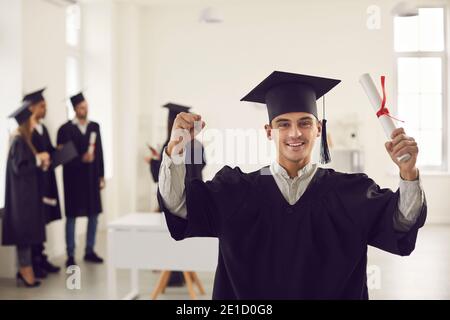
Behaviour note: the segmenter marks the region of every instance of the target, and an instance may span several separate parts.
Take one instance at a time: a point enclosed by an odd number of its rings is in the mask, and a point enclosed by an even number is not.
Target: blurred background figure
[[[104,175],[104,169],[102,145],[100,131],[100,127],[98,123],[88,120],[88,104],[81,92],[71,97],[70,99],[75,112],[75,117],[67,122],[58,130],[57,141],[58,146],[63,145],[72,140],[80,156],[63,166],[64,193],[65,197],[66,229],[66,235],[67,257],[66,266],[76,265],[75,258],[75,223],[77,217],[85,216],[88,217],[88,223],[86,237],[86,244],[84,260],[88,262],[98,263],[102,263],[103,259],[96,254],[94,250],[98,220],[98,216],[102,211],[102,207],[100,191],[105,186]]]
[[[5,212],[2,227],[2,245],[15,245],[17,249],[18,264],[19,268],[16,277],[18,285],[22,284],[28,287],[39,287],[40,282],[36,281],[32,265],[32,247],[42,244],[45,240],[45,226],[46,220],[42,208],[41,192],[39,186],[40,172],[49,168],[50,164],[50,157],[48,152],[38,152],[32,141],[32,136],[36,123],[29,108],[30,104],[27,100],[23,105],[9,117],[14,117],[19,125],[18,129],[13,135],[7,161],[5,197]]]
[[[32,134],[32,142],[37,152],[47,152],[50,156],[55,150],[51,141],[49,133],[46,127],[42,122],[46,115],[47,105],[43,93],[45,88],[25,95],[23,101],[29,102],[32,114],[33,122],[36,124]],[[53,221],[61,219],[60,205],[55,173],[53,167],[45,171],[39,171],[39,183],[41,194],[40,196],[43,200],[42,208],[45,220],[47,224]],[[32,257],[34,274],[38,278],[45,278],[48,273],[57,273],[61,269],[48,261],[48,256],[44,253],[45,249],[44,243],[40,243],[32,247]]]

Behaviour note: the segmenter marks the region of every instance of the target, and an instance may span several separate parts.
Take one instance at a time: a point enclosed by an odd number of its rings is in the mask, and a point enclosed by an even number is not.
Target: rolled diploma
[[[89,141],[89,145],[88,152],[89,154],[93,154],[95,149],[96,136],[96,132],[91,132]]]
[[[367,95],[370,101],[375,112],[378,112],[382,102],[382,100],[376,87],[372,79],[368,73],[366,73],[360,76],[359,81]],[[378,117],[380,123],[384,130],[387,139],[391,140],[391,134],[396,128],[394,121],[390,117],[386,115],[381,115],[383,116]],[[409,153],[401,156],[396,159],[401,162],[410,160],[411,155]]]

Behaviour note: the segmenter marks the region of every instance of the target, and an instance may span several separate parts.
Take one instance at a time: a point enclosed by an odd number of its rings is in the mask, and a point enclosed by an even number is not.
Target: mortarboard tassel
[[[327,121],[325,118],[325,96],[323,96],[323,118],[322,123],[321,142],[320,161],[322,164],[326,164],[330,162],[331,158],[328,146],[327,137],[326,123]]]

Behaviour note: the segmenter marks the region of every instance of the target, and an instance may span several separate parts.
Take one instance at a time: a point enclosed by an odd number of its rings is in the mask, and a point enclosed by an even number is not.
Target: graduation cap
[[[86,100],[82,92],[79,92],[79,93],[75,95],[70,97],[70,100],[72,104],[73,108],[74,108],[80,103]]]
[[[317,107],[316,100],[323,96],[340,82],[340,80],[286,72],[274,71],[243,98],[240,100],[266,104],[270,122],[276,117],[282,114],[293,112],[304,112],[312,114],[318,119]],[[322,121],[321,154],[321,162],[326,163],[330,162],[330,158],[326,136],[326,129],[325,108],[323,108],[324,116]]]
[[[29,101],[31,105],[32,104],[35,104],[44,100],[46,99],[43,96],[43,91],[47,89],[45,87],[41,89],[24,95],[23,100],[24,101]]]
[[[10,113],[9,118],[15,118],[15,119],[19,125],[20,125],[29,119],[32,114],[32,113],[29,109],[30,105],[31,105],[30,101],[27,100],[23,102],[22,106],[18,108],[18,109],[11,114]]]
[[[189,112],[189,110],[191,107],[181,105],[173,103],[168,103],[164,105],[163,106],[163,107],[168,109],[169,111],[169,119],[174,119],[177,115],[178,113],[185,112]]]
[[[163,106],[163,107],[169,109],[169,112],[173,112],[179,114],[177,113],[185,112],[189,112],[189,110],[191,107],[181,105],[173,103],[168,103],[164,105]]]

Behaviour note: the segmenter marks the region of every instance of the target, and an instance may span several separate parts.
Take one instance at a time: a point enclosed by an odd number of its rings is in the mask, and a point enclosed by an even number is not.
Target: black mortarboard
[[[31,93],[25,94],[23,98],[23,101],[29,101],[31,105],[32,104],[35,104],[41,101],[45,100],[43,96],[43,91],[47,88],[43,88],[41,89]]]
[[[320,98],[338,84],[340,80],[276,71],[274,71],[241,100],[253,102],[266,103],[270,122],[276,117],[282,114],[293,112],[306,112],[312,114],[318,119],[317,107],[316,100]],[[330,159],[326,137],[326,121],[325,116],[322,122],[322,135],[321,158],[321,163],[328,163]]]
[[[178,113],[185,112],[189,112],[189,110],[191,107],[181,105],[173,103],[168,103],[164,105],[163,106],[163,107],[169,109],[169,121],[170,119],[173,121],[177,115]]]
[[[10,113],[9,118],[15,118],[15,119],[19,125],[20,125],[29,119],[32,114],[32,113],[29,109],[31,103],[27,100],[23,102],[21,107],[20,107],[15,111],[11,114]]]
[[[84,97],[82,92],[79,93],[71,97],[70,98],[73,108],[74,108],[80,103],[84,101],[85,101],[85,97]]]
[[[162,106],[165,108],[168,108],[170,112],[178,113],[183,112],[189,112],[189,110],[191,107],[181,105],[172,103],[168,103]]]

